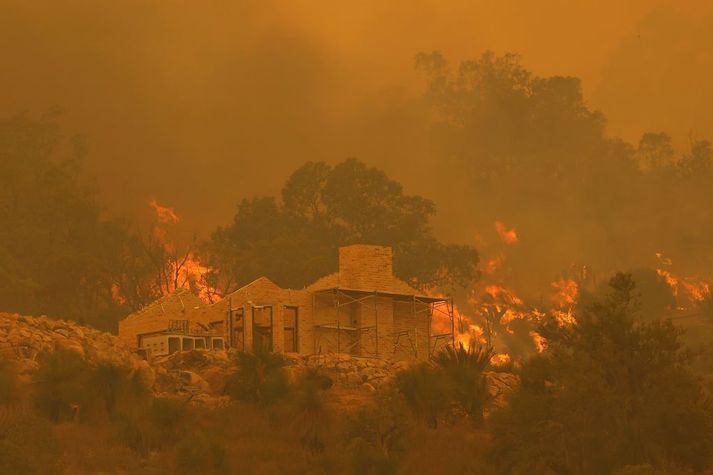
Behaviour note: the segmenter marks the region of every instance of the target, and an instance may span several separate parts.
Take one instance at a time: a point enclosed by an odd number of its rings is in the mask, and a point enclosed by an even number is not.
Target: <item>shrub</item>
[[[317,369],[311,368],[298,381],[293,389],[291,401],[293,426],[296,430],[301,444],[307,450],[311,452],[319,452],[324,451],[326,435],[330,424],[329,415],[322,398],[321,392],[331,387],[331,379],[319,373]]]
[[[447,347],[439,352],[434,359],[435,364],[444,374],[446,381],[446,388],[451,399],[459,405],[472,419],[477,426],[483,423],[483,410],[490,397],[487,388],[486,379],[483,373],[485,369],[489,367],[493,353],[492,349],[472,343],[467,349],[461,344],[456,347]]]
[[[152,451],[167,447],[176,443],[189,424],[191,412],[185,401],[172,398],[157,398],[144,410],[131,413],[125,413],[116,418],[115,424],[119,440],[132,449],[144,455]]]
[[[229,472],[229,468],[227,449],[218,441],[210,437],[199,431],[192,434],[181,441],[176,448],[176,465],[179,471],[183,473],[209,473],[220,474]]]
[[[396,459],[404,450],[404,439],[410,431],[411,427],[403,398],[393,387],[388,386],[375,394],[374,404],[363,407],[350,418],[347,433],[351,441],[358,439],[369,445],[383,457],[389,459]]]
[[[446,382],[442,372],[438,371],[435,367],[427,363],[422,363],[396,374],[396,386],[414,415],[417,419],[426,423],[428,427],[436,429],[438,419],[446,408],[448,402]]]
[[[17,398],[17,382],[16,375],[8,363],[4,360],[0,360],[0,404],[4,404],[12,402]]]
[[[59,451],[57,441],[48,422],[43,419],[33,415],[23,414],[13,420],[11,424],[3,430],[2,438],[0,438],[0,473],[5,474],[30,474],[34,473],[51,474],[60,472],[59,463]]]
[[[288,381],[284,368],[286,361],[282,355],[265,351],[257,351],[253,353],[243,352],[237,354],[237,372],[231,377],[226,386],[226,392],[235,399],[243,401],[256,402],[263,404],[273,403],[287,395],[288,391]]]
[[[44,352],[39,355],[39,367],[33,378],[35,390],[34,395],[34,403],[38,411],[54,422],[59,422],[63,420],[76,420],[81,416],[80,409],[92,402],[88,394],[91,378],[91,369],[84,359],[76,352],[68,350],[59,350],[52,352]]]

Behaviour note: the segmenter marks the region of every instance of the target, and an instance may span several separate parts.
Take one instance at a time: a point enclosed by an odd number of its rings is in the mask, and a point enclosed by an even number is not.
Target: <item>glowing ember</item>
[[[507,229],[506,226],[501,222],[496,220],[495,224],[495,228],[498,234],[503,242],[509,245],[514,244],[518,242],[518,237],[515,228]]]
[[[547,340],[538,333],[539,332],[534,331],[530,331],[529,334],[535,344],[536,347],[538,352],[542,352],[546,349],[547,345]]]
[[[161,206],[153,199],[149,201],[149,206],[155,211],[156,217],[158,222],[164,224],[177,224],[180,220],[179,216],[174,212],[173,208]]]
[[[511,356],[506,353],[498,353],[494,355],[493,356],[490,361],[491,365],[496,366],[503,366],[509,364],[511,360]]]
[[[556,295],[554,297],[555,302],[559,308],[572,307],[577,301],[579,292],[577,283],[574,280],[561,278],[551,284],[556,291]]]

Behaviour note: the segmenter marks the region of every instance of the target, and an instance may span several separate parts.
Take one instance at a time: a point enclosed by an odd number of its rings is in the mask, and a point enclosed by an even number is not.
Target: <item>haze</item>
[[[424,77],[414,70],[414,56],[421,51],[439,50],[452,61],[479,56],[485,49],[522,54],[523,64],[537,75],[570,75],[580,77],[591,105],[605,112],[611,133],[635,140],[645,130],[666,130],[683,146],[691,133],[699,137],[713,136],[713,111],[709,106],[713,85],[713,7],[708,2],[635,0],[623,3],[610,1],[472,2],[299,2],[255,1],[173,2],[0,1],[0,53],[3,58],[0,105],[3,117],[23,110],[35,116],[56,105],[63,109],[66,135],[82,134],[88,147],[87,167],[98,180],[102,198],[112,214],[138,214],[151,197],[177,208],[202,234],[229,220],[240,197],[275,192],[289,172],[306,160],[338,161],[351,156],[381,167],[410,189],[437,200],[443,224],[438,231],[447,238],[470,239],[471,231],[444,225],[451,217],[463,215],[450,195],[404,164],[422,160],[428,149],[421,143],[423,122],[416,99],[423,93]]]

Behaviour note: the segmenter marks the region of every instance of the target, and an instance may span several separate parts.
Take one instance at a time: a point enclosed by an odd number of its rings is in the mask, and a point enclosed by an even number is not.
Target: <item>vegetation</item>
[[[337,270],[337,247],[357,243],[388,245],[394,249],[394,271],[397,276],[417,286],[466,286],[477,277],[478,254],[473,247],[441,244],[434,236],[428,220],[435,214],[435,203],[422,197],[404,195],[401,184],[388,178],[384,172],[352,158],[333,166],[321,162],[309,162],[292,173],[283,186],[280,201],[273,197],[262,197],[241,200],[232,225],[216,229],[206,247],[208,263],[215,269],[214,284],[225,289],[237,288],[263,275],[267,275],[281,286],[299,288]]]
[[[253,353],[247,352],[241,352],[236,355],[237,371],[233,377],[229,380],[226,386],[226,392],[234,398],[241,401],[256,402],[263,404],[273,403],[287,395],[288,389],[287,376],[284,369],[286,362],[281,354],[269,352],[264,350]]]
[[[711,409],[696,377],[690,369],[690,354],[684,350],[679,340],[680,332],[670,321],[644,322],[639,318],[634,293],[634,284],[629,275],[619,274],[610,281],[611,291],[606,300],[597,302],[580,312],[577,325],[564,328],[550,328],[548,334],[549,350],[527,361],[521,370],[522,386],[511,398],[509,408],[496,416],[492,426],[494,444],[492,459],[504,473],[531,473],[533,469],[585,474],[608,473],[623,467],[648,464],[661,469],[680,467],[700,470],[710,463],[713,440],[713,422]]]

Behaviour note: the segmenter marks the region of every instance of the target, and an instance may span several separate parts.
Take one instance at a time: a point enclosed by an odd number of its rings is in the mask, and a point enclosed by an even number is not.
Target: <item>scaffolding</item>
[[[318,306],[334,308],[333,318],[328,323],[314,324],[314,354],[322,353],[323,345],[329,348],[335,348],[337,353],[348,353],[353,356],[393,359],[432,357],[433,354],[448,345],[455,345],[455,323],[452,299],[448,298],[402,294],[382,291],[370,291],[336,287],[313,292],[312,308],[315,316],[319,315]],[[385,297],[395,301],[411,304],[411,317],[415,320],[422,316],[427,320],[426,335],[419,335],[419,327],[384,330],[384,322],[379,323],[379,297]],[[448,327],[446,332],[441,326],[438,333],[433,333],[433,315],[444,317]],[[392,314],[394,319],[392,327],[397,327],[396,316]],[[351,317],[348,323],[343,322],[345,315]],[[352,308],[365,311],[351,312]],[[345,307],[351,311],[345,312]]]

